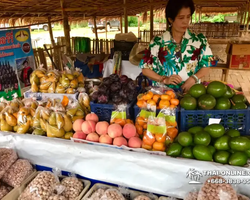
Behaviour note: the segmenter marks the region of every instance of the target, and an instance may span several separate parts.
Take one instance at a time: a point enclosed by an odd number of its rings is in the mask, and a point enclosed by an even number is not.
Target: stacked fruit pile
[[[234,90],[232,89],[228,86],[221,82],[217,81],[212,81],[214,82],[209,83],[207,87],[207,89],[204,85],[200,84],[196,84],[191,87],[188,94],[184,95],[180,102],[181,107],[187,110],[194,110],[198,108],[198,109],[205,110],[210,110],[214,109],[218,110],[237,109],[246,109],[247,107],[246,103],[246,99],[243,95],[239,94],[235,94]]]
[[[92,142],[94,142],[112,145],[121,146],[127,146],[133,148],[141,148],[142,142],[139,136],[136,132],[136,128],[135,127],[130,121],[122,127],[120,124],[115,123],[110,125],[109,123],[105,121],[100,121],[99,123],[99,119],[97,115],[93,113],[91,113],[86,116],[86,122],[82,119],[76,120],[73,125],[73,128],[75,132],[73,136],[73,138],[85,140]]]
[[[106,104],[110,103],[116,105],[122,104],[126,104],[130,103],[135,99],[137,95],[136,86],[133,80],[128,78],[127,76],[123,75],[120,78],[117,74],[113,74],[103,79],[102,84],[98,87],[98,91],[94,92],[90,97],[93,102],[102,104]]]
[[[83,74],[79,71],[73,71],[75,72],[68,71],[63,74],[61,74],[57,71],[53,70],[54,71],[47,71],[43,68],[39,68],[32,73],[30,77],[31,89],[32,92],[37,93],[35,92],[50,93],[63,93],[72,94],[76,93],[76,88],[80,87],[84,89],[84,79]]]
[[[218,124],[212,124],[203,128],[199,126],[194,127],[189,129],[188,132],[181,132],[176,139],[175,142],[170,145],[167,151],[167,155],[175,157],[180,157],[200,160],[207,161],[214,161],[223,164],[228,164],[238,166],[244,166],[247,162],[248,158],[250,158],[250,141],[248,137],[240,136],[239,131],[230,129],[226,131],[222,125]]]

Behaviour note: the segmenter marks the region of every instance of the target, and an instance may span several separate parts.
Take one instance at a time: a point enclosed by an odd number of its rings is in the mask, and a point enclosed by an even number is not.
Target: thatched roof
[[[240,9],[237,7],[202,7],[201,10],[202,13],[207,13],[211,14],[214,13],[212,14],[217,13],[233,13],[238,11]]]
[[[61,4],[63,0],[1,0],[0,3],[0,19],[4,22],[12,24],[16,24],[17,22],[20,24],[27,24],[41,22],[47,22],[49,16],[52,21],[62,20],[62,9]],[[74,0],[76,1],[68,0],[64,0],[63,6],[65,11],[67,11],[69,17],[69,21],[80,20],[87,19],[94,16],[101,17],[109,17],[113,16],[117,17],[123,15],[124,11],[124,0]],[[164,8],[168,0],[126,0],[126,4],[127,10],[128,15],[135,15],[150,10],[150,6],[153,5],[155,10]],[[246,6],[248,0],[194,0],[196,6],[200,6],[208,12],[216,7],[220,10],[224,9],[227,10],[233,10],[232,7],[237,8]],[[230,7],[232,8],[223,8],[225,7]]]

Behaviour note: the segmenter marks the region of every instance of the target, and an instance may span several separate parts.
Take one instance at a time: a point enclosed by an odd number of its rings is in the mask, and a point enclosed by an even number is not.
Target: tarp
[[[158,194],[182,198],[190,191],[202,185],[196,184],[189,184],[190,181],[197,182],[203,182],[208,178],[202,175],[205,170],[235,172],[244,172],[246,176],[226,176],[225,179],[243,180],[250,181],[250,168],[235,167],[227,165],[223,165],[211,162],[206,162],[188,159],[174,158],[156,155],[151,155],[146,153],[134,152],[118,149],[79,143],[74,143],[71,141],[60,139],[56,139],[39,136],[14,134],[0,132],[0,147],[5,147],[10,145],[15,147],[20,157],[28,159],[33,163],[36,164],[72,172],[88,178],[121,185],[139,190],[146,191]],[[243,194],[250,196],[249,184],[244,183],[238,184],[238,191]]]

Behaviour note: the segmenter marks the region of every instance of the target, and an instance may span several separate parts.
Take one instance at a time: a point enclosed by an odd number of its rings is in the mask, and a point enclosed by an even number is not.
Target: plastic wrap
[[[7,170],[2,179],[2,181],[10,186],[14,187],[19,186],[20,186],[23,181],[33,172],[33,168],[29,161],[24,159],[19,159]]]
[[[135,198],[133,199],[135,200],[151,200],[148,196],[144,195],[139,195]]]
[[[61,182],[61,183],[65,188],[63,192],[62,191],[62,195],[68,199],[69,200],[75,200],[80,194],[84,187],[83,183],[75,177],[68,177],[64,178]]]
[[[92,194],[90,198],[87,199],[89,200],[100,200],[103,195],[104,195],[105,191],[105,189],[100,188],[98,189]]]
[[[69,200],[67,198],[62,195],[56,194],[52,194],[49,198],[48,200]]]
[[[89,113],[91,111],[90,106],[90,99],[87,93],[80,93],[78,97],[79,104],[84,108],[84,106]]]
[[[162,117],[158,117],[158,118],[151,116],[148,119],[147,128],[147,132],[144,134],[143,139],[143,148],[146,147],[146,149],[152,150],[155,151],[165,151],[166,147],[165,143],[166,141],[166,126],[165,119]]]
[[[19,108],[17,107],[12,106],[8,106],[3,110],[2,111],[0,116],[1,120],[1,131],[13,131],[15,126],[17,126],[17,115]]]
[[[110,122],[110,124],[119,124],[123,127],[126,123],[127,115],[126,111],[127,105],[118,105],[115,111],[112,111]]]
[[[88,114],[88,111],[82,107],[80,105],[77,100],[76,100],[69,98],[69,102],[67,107],[66,108],[66,114],[71,117],[73,123],[76,119],[83,119],[86,115],[87,112]]]
[[[36,200],[45,200],[49,198],[51,196],[55,194],[53,193],[59,183],[59,181],[58,177],[53,174],[54,173],[43,171],[45,172],[40,172],[35,178],[26,188],[23,192],[18,199],[19,200],[25,200],[29,199]]]
[[[237,195],[238,199],[239,200],[250,200],[250,198],[244,195],[240,194]]]
[[[0,200],[12,190],[12,188],[3,184],[0,182]]]
[[[17,154],[16,153],[13,149],[4,148],[0,148],[0,180],[6,172],[11,166],[18,158]]]
[[[198,198],[199,191],[195,190],[190,192],[185,196],[184,200],[197,200]]]
[[[102,197],[101,196],[101,200],[125,200],[124,196],[123,196],[119,190],[115,189],[107,189],[104,193]]]
[[[197,200],[237,200],[237,194],[233,187],[229,184],[227,184],[225,179],[223,177],[219,176],[214,176],[209,178],[208,178],[204,184],[199,192]]]

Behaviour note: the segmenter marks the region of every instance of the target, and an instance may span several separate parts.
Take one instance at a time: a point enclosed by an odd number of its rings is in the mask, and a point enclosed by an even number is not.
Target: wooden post
[[[195,18],[194,23],[196,23],[197,17],[197,7],[195,13]]]
[[[201,23],[201,19],[202,15],[201,9],[200,7],[199,14],[199,23]]]
[[[123,32],[123,18],[124,17],[120,16],[120,30],[122,34]]]
[[[150,42],[153,38],[153,34],[154,26],[153,20],[154,18],[153,7],[151,4],[150,9]]]
[[[64,11],[64,0],[60,0],[61,4],[62,12],[63,22],[64,32],[66,44],[66,52],[69,56],[70,55],[72,54],[71,50],[70,39],[70,27],[68,21],[68,17],[67,12]]]
[[[124,0],[124,15],[125,29],[125,33],[128,33],[128,18],[127,13],[126,0]]]
[[[140,38],[140,15],[136,16],[138,17],[138,38]]]
[[[53,33],[51,23],[51,17],[48,17],[48,27],[51,41],[52,48],[53,47],[55,46],[55,42],[53,37]]]
[[[107,16],[105,19],[105,29],[106,39],[107,41]]]
[[[98,43],[99,45],[98,40],[98,35],[96,21],[96,15],[94,18],[94,26],[96,41],[96,52],[98,52],[99,48],[99,46]]]

